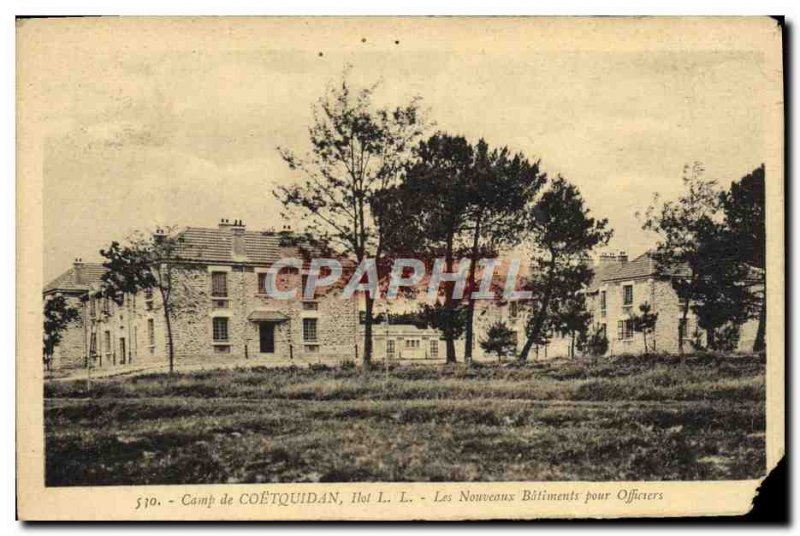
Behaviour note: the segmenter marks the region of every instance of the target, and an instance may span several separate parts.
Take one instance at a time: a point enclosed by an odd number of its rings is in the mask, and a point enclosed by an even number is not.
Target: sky
[[[723,39],[707,39],[702,28],[654,29],[650,32],[631,31],[631,25],[609,28],[572,24],[504,26],[502,22],[438,27],[435,21],[315,21],[237,21],[170,24],[139,21],[87,25],[63,23],[23,34],[22,66],[38,74],[28,92],[46,128],[43,156],[44,275],[46,282],[68,268],[75,257],[99,262],[98,249],[136,229],[153,229],[157,224],[215,226],[221,218],[242,219],[250,230],[281,226],[279,205],[271,193],[274,187],[297,179],[278,155],[277,146],[305,151],[312,106],[328,84],[336,82],[347,64],[352,65],[351,80],[357,85],[380,81],[377,104],[400,105],[418,94],[435,128],[526,153],[552,175],[560,173],[579,187],[593,215],[607,218],[615,233],[608,248],[626,250],[632,258],[653,246],[657,237],[643,230],[634,213],[647,207],[656,192],[669,199],[679,194],[683,164],[702,160],[708,175],[726,184],[745,175],[764,161],[764,72],[762,52],[728,32]]]

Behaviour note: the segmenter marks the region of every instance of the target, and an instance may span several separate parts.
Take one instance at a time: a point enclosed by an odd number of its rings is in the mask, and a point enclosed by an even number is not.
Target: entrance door
[[[275,324],[263,322],[259,324],[260,353],[274,353],[275,349],[274,332]]]

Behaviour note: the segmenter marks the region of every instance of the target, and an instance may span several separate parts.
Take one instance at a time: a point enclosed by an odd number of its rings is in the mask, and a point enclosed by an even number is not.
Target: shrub
[[[593,357],[602,356],[608,351],[609,342],[602,328],[598,327],[592,333],[582,332],[579,335],[577,343],[579,351],[584,354],[587,354]]]
[[[506,356],[513,355],[516,351],[516,332],[512,330],[503,322],[498,322],[490,326],[485,339],[480,341],[481,348],[486,352],[497,356],[499,360]]]

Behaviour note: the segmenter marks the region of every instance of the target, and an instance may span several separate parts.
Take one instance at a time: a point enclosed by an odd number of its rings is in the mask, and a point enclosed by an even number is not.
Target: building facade
[[[299,290],[296,299],[280,299],[268,295],[266,291],[268,269],[281,258],[304,258],[297,246],[284,246],[281,233],[270,231],[248,231],[242,222],[222,220],[217,229],[190,227],[180,232],[176,262],[172,266],[171,324],[174,355],[176,363],[212,359],[264,359],[308,361],[334,358],[355,357],[357,350],[358,320],[356,299],[344,299],[336,290],[305,300]],[[125,296],[119,304],[99,294],[104,268],[99,264],[78,263],[45,287],[44,296],[61,293],[81,312],[80,319],[69,326],[56,350],[53,360],[53,368],[102,367],[149,362],[164,363],[168,360],[168,339],[162,297],[158,289]],[[306,268],[287,267],[280,270],[276,283],[279,290],[300,289],[306,284]]]
[[[690,309],[684,324],[682,306],[670,280],[658,276],[655,262],[650,253],[645,253],[630,261],[624,252],[613,254],[602,254],[595,269],[595,276],[587,292],[587,308],[593,315],[592,325],[605,333],[609,343],[608,354],[612,355],[645,353],[643,334],[634,332],[630,316],[640,313],[640,304],[650,304],[651,312],[658,315],[653,332],[648,335],[648,352],[674,353],[680,352],[680,337],[684,339],[684,351],[692,351],[691,340],[704,341],[704,334],[698,326],[696,317]],[[757,329],[757,321],[749,321],[740,326],[738,349],[747,352],[753,345]]]

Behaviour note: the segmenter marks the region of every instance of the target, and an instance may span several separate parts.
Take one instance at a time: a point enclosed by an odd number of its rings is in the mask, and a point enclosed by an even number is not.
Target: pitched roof
[[[182,259],[207,262],[240,262],[240,259],[234,259],[232,252],[232,235],[231,231],[212,228],[189,227],[180,233],[181,240],[178,247],[178,254]],[[246,258],[246,262],[261,264],[270,264],[285,256],[297,256],[296,248],[280,246],[280,238],[276,233],[256,231],[244,231],[244,251]]]
[[[69,292],[84,291],[88,290],[90,286],[100,283],[102,276],[106,270],[101,263],[82,263],[74,266],[53,280],[44,287],[44,293],[48,293],[58,291]]]
[[[630,261],[597,267],[592,281],[589,287],[590,292],[596,290],[604,283],[614,281],[627,280],[651,277],[656,274],[656,266],[655,262],[652,258],[649,251]]]

